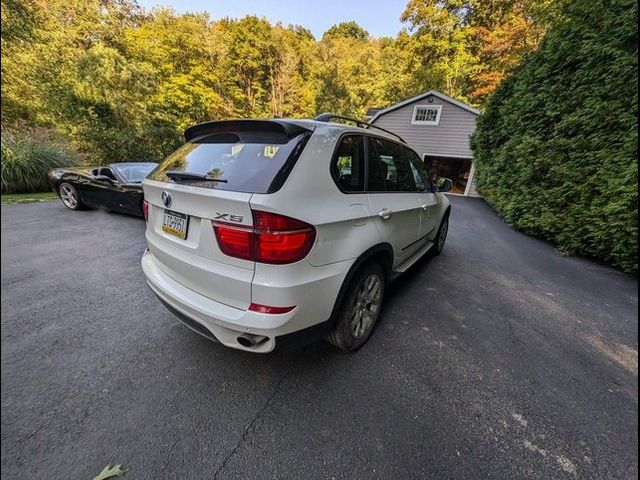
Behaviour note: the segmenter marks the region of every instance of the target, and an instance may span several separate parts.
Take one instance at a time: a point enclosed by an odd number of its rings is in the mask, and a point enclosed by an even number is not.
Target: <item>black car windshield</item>
[[[141,183],[152,170],[157,167],[158,163],[148,162],[146,163],[130,163],[114,164],[110,166],[128,183]]]
[[[275,180],[303,136],[299,135],[285,143],[269,143],[257,139],[250,141],[243,141],[231,133],[200,138],[186,144],[169,156],[149,175],[149,179],[167,182],[172,181],[199,187],[253,193],[268,193]]]

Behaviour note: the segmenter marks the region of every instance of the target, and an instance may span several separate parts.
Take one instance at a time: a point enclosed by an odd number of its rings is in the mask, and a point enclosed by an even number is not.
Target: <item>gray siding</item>
[[[473,113],[448,102],[436,96],[432,95],[403,106],[397,109],[382,115],[375,120],[374,124],[398,134],[421,155],[425,154],[471,158],[472,154],[470,147],[470,137],[474,130],[477,116]],[[412,125],[413,111],[415,105],[442,105],[442,110],[439,125]],[[433,102],[429,104],[429,98],[433,98]]]

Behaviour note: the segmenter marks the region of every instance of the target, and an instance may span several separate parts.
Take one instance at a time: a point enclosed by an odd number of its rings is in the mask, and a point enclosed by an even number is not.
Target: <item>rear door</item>
[[[149,215],[146,235],[149,248],[165,273],[184,286],[207,297],[236,308],[247,309],[251,301],[251,286],[255,265],[254,260],[228,255],[222,251],[215,234],[212,221],[220,222],[238,229],[251,229],[253,222],[250,201],[253,193],[268,193],[281,174],[305,133],[289,132],[277,128],[265,131],[258,122],[239,122],[216,122],[223,125],[192,140],[162,162],[143,182],[144,196],[149,205]],[[242,231],[236,239],[230,238],[230,242],[243,240]]]
[[[412,255],[418,248],[420,213],[415,181],[410,164],[403,154],[400,145],[394,142],[375,137],[369,137],[367,142],[368,178],[368,198],[371,210],[376,217],[376,225],[383,240],[391,244],[394,252],[394,266],[402,262]]]
[[[419,245],[424,244],[428,239],[432,239],[435,234],[435,230],[439,225],[438,220],[439,200],[429,179],[428,170],[417,154],[408,148],[402,147],[403,152],[410,164],[415,181],[417,192],[418,201],[420,208],[420,222]]]

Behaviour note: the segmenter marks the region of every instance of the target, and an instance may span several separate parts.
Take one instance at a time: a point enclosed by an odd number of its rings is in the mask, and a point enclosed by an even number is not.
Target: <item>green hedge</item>
[[[497,89],[480,118],[472,142],[477,168],[477,187],[484,197],[513,227],[556,243],[560,251],[601,259],[628,272],[637,272],[638,256],[638,136],[637,5],[635,0],[573,0],[566,8],[561,20],[549,30],[539,49],[524,61],[508,79]]]
[[[72,153],[45,139],[38,139],[26,134],[14,133],[3,130],[1,136],[1,194],[14,193],[27,193],[42,192],[50,190],[47,175],[50,170],[57,167],[65,167],[79,165]]]

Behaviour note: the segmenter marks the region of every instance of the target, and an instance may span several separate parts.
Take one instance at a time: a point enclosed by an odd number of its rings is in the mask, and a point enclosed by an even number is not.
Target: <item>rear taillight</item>
[[[311,225],[296,219],[277,214],[253,210],[253,227],[247,227],[224,222],[213,221],[214,230],[219,247],[224,254],[234,257],[269,264],[285,264],[299,261],[307,255],[311,248],[315,239],[315,228]]]
[[[143,200],[142,208],[145,220],[146,221],[148,221],[149,211],[149,205],[147,201],[145,200]]]
[[[305,257],[310,250],[315,239],[315,228],[311,225],[296,219],[276,214],[259,211],[253,211],[254,233],[254,249],[255,261],[273,264],[283,264],[295,262]]]
[[[252,228],[242,228],[235,225],[222,222],[213,221],[214,230],[220,250],[226,255],[247,260],[254,260],[252,251],[253,233]]]

